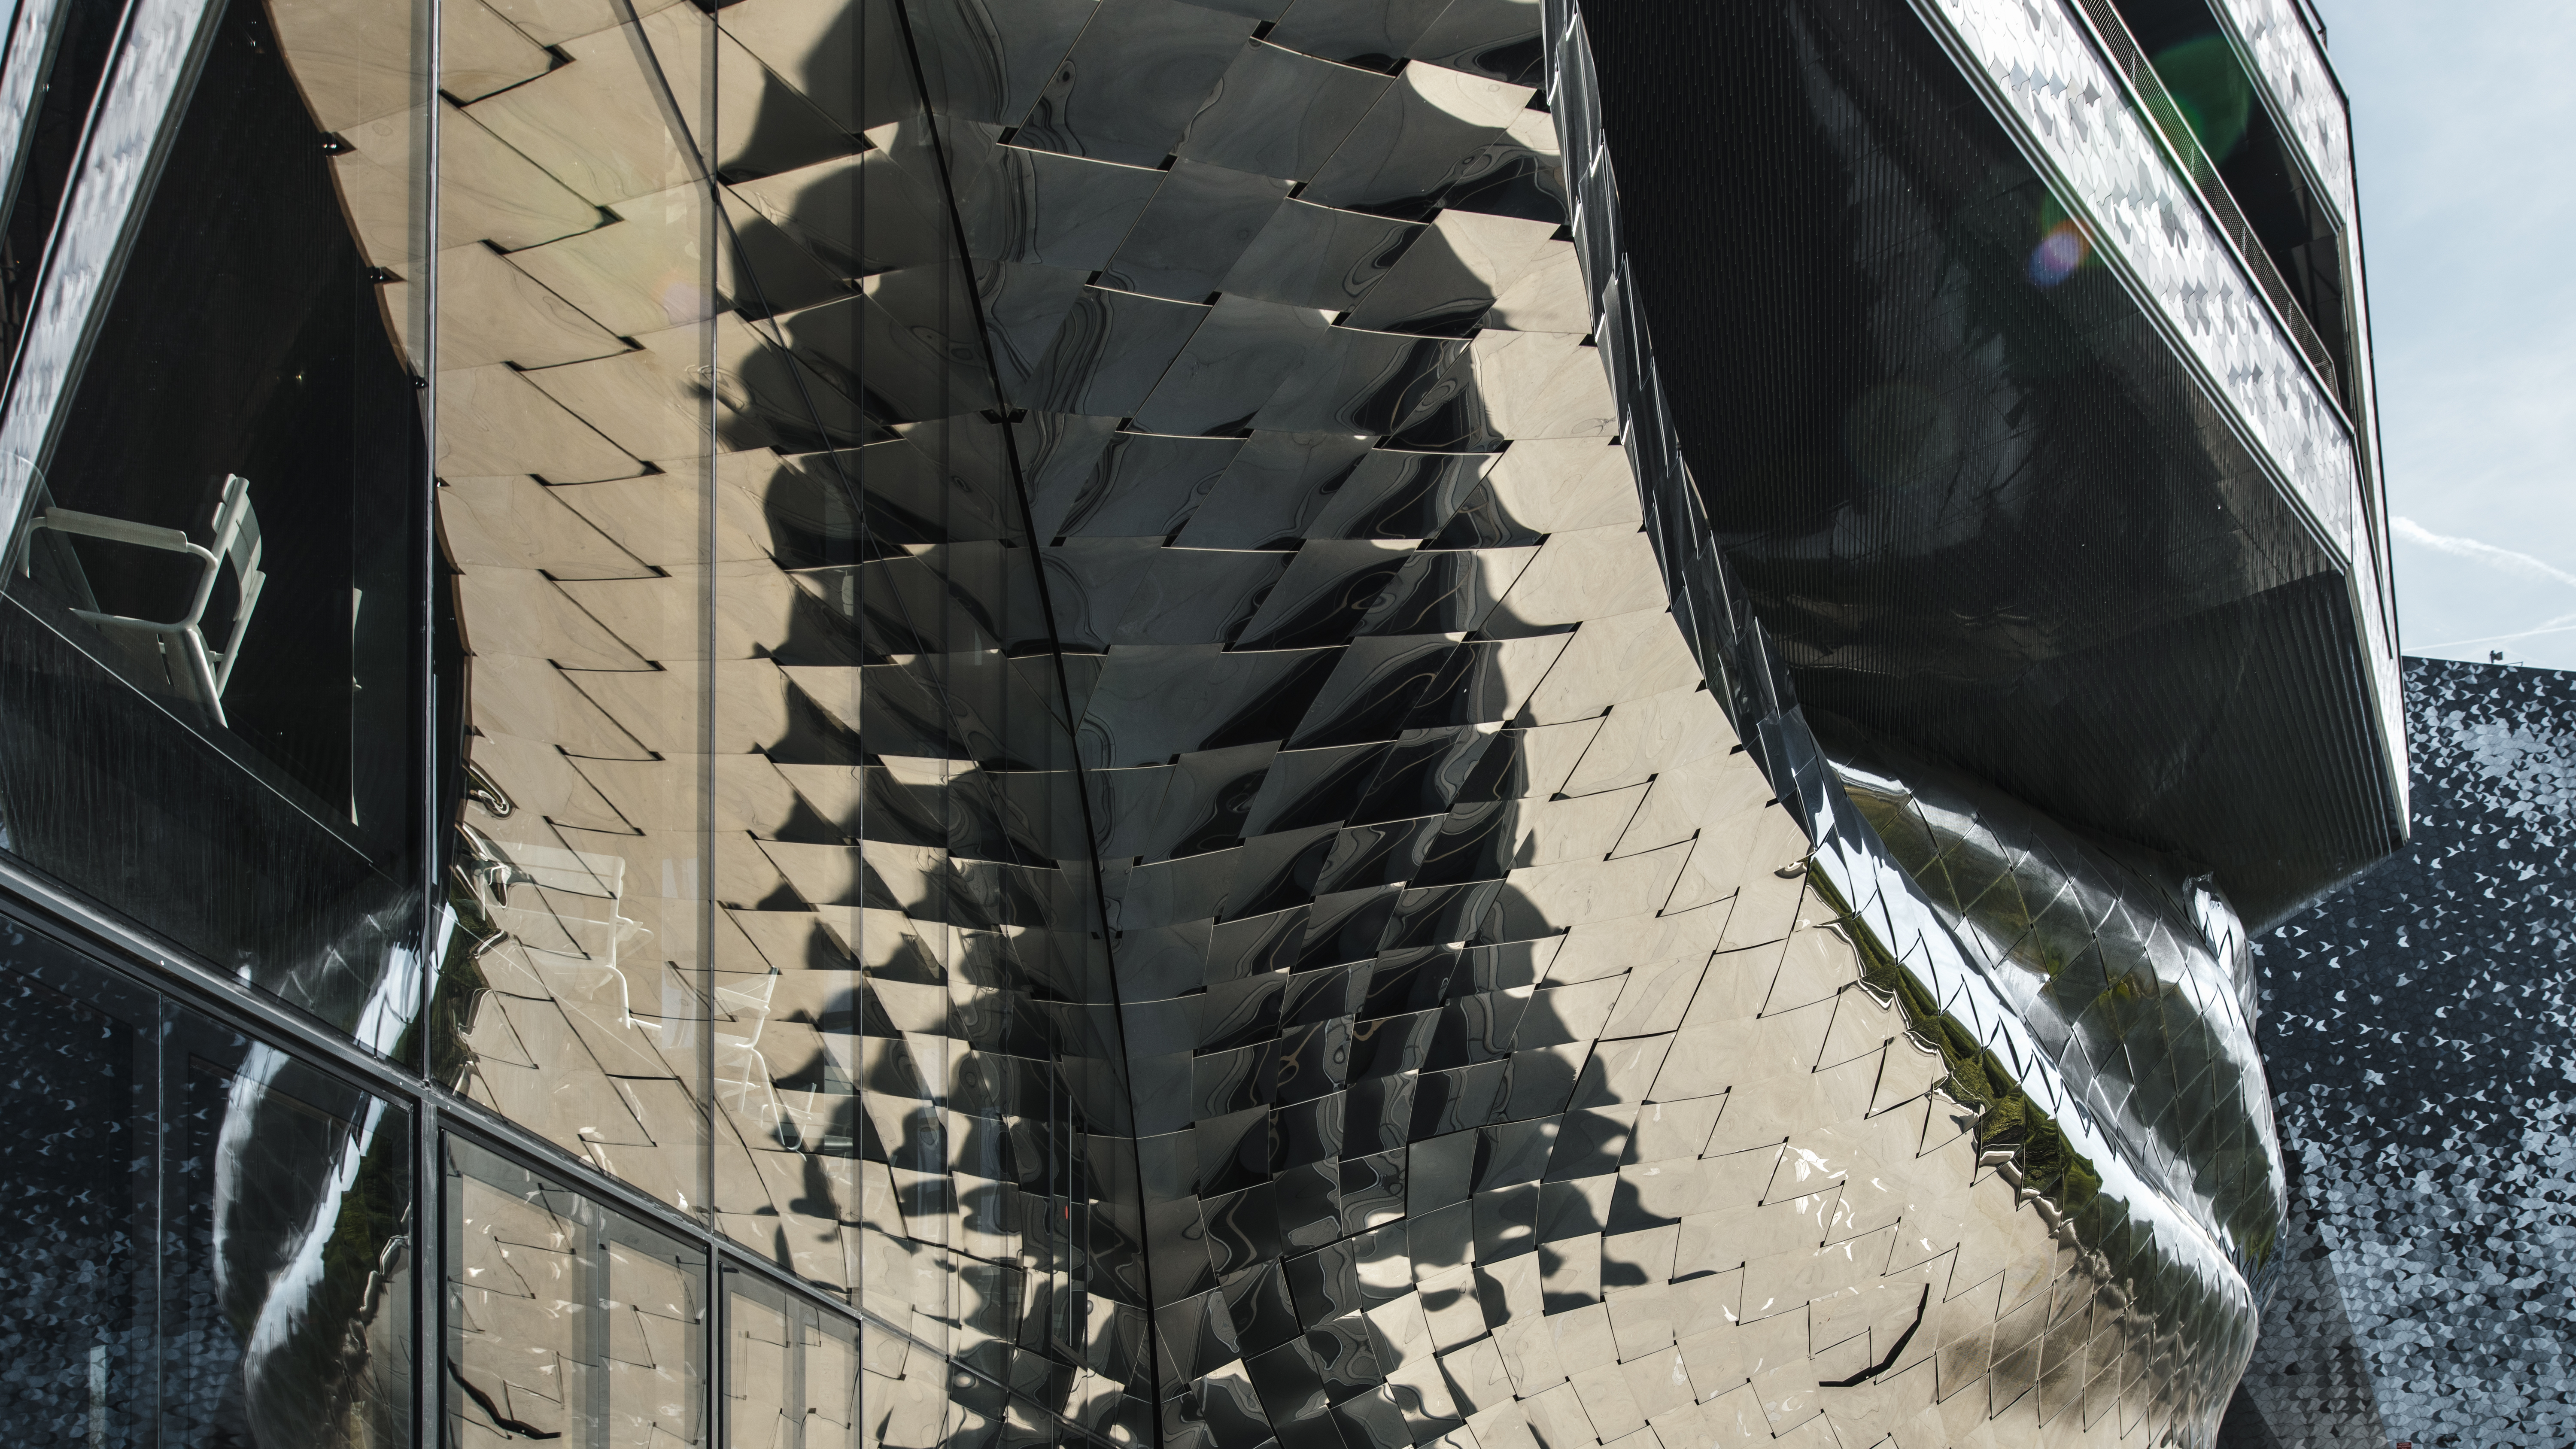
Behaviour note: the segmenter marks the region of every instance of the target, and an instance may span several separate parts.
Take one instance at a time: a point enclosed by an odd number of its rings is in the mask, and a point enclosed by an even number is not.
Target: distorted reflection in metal
[[[1995,791],[1883,746],[1860,745],[1834,751],[1835,771],[1860,814],[2064,1076],[2066,1088],[2148,1180],[2191,1217],[2249,1283],[2258,1283],[2281,1230],[2280,1150],[2254,1034],[2254,986],[2243,928],[2205,872],[2137,847],[2080,834]]]
[[[794,148],[714,168],[778,233],[757,252],[738,229],[701,294],[732,301],[745,361],[713,389],[721,462],[697,465],[718,556],[675,529],[658,560],[633,538],[681,495],[614,484],[650,447],[444,490],[477,675],[514,653],[546,663],[478,702],[453,988],[472,983],[450,1070],[524,1121],[614,1093],[548,1131],[610,1170],[695,1206],[654,1155],[697,1140],[678,1019],[639,1008],[633,951],[710,1003],[720,1144],[712,1207],[729,1232],[814,1280],[850,1282],[887,1322],[1113,1437],[1545,1435],[1609,1440],[1667,1413],[1793,1428],[1843,1378],[1885,1410],[1977,1381],[1991,1413],[2133,1397],[2121,1430],[2209,1423],[2245,1350],[2260,1226],[2211,1205],[2198,1152],[2065,1101],[2005,997],[1912,1020],[1863,986],[1874,925],[1841,937],[1783,876],[1830,814],[1761,809],[1801,750],[1760,639],[1706,547],[1600,203],[1578,216],[1555,157],[1582,109],[1541,111],[1508,28],[1540,17],[1497,5],[1466,70],[1415,57],[1391,82],[1347,61],[1432,40],[1294,27],[1129,3],[1022,54],[941,6],[905,16],[931,85],[928,127],[892,67],[856,165]],[[567,421],[473,440],[495,474],[557,438],[616,444],[630,361],[499,352]],[[1261,120],[1114,81],[1145,64],[1216,91],[1290,73],[1358,113],[1307,143],[1264,142]],[[1817,1220],[1830,1250],[1744,1247],[1754,1223],[1833,1213],[1857,1167],[1882,1184],[1930,1162],[1869,1225]],[[875,188],[864,238],[785,207],[771,168],[803,163]],[[596,635],[501,645],[475,595],[508,585],[512,615],[560,590]],[[562,67],[465,108],[510,137],[597,85]],[[548,252],[611,246],[596,227],[510,252],[512,268],[593,316],[611,304]],[[715,810],[711,888],[618,838]],[[695,963],[627,906],[652,877],[700,906],[716,955]],[[559,707],[546,754],[512,745],[507,700],[540,685],[596,707],[577,744]],[[863,300],[792,303],[798,256],[863,258]],[[677,673],[696,694],[697,732],[623,706],[631,681]],[[2062,1322],[2057,1311],[2143,1264],[2174,1287]],[[930,1398],[892,1441],[928,1443],[1000,1407]],[[1789,1309],[1853,1328],[1788,1355],[1749,1330]],[[759,40],[745,30],[647,18],[644,52]],[[711,609],[718,666],[673,671],[701,634],[624,608]],[[528,1049],[522,1020],[566,1023],[581,1052]],[[1722,699],[1782,737],[1737,754]],[[714,796],[673,762],[712,728]],[[2015,1227],[1959,1239],[1982,1191]],[[574,970],[617,988],[599,1008],[570,1007]],[[1831,1179],[1832,1193],[1771,1191],[1781,1171]],[[1823,1062],[1835,1023],[1876,1049]],[[1317,270],[1314,238],[1347,236],[1348,258]],[[702,596],[634,571],[697,569]],[[1946,1101],[1951,1148],[1922,1156]]]
[[[689,1449],[707,1442],[703,1330],[706,1257],[696,1249],[652,1230],[578,1192],[459,1139],[444,1141],[445,1323],[442,1424],[446,1442],[461,1448],[536,1439],[561,1441],[569,1449]]]
[[[334,1126],[270,1127],[289,1057],[250,1045],[221,1069],[220,1161],[286,1163],[244,1192],[292,1224],[363,1197],[379,1272],[407,1271],[410,1193],[365,1177],[389,1133],[441,1165],[440,1337],[315,1372],[298,1333],[389,1334],[404,1314],[271,1312],[225,1276],[259,1434],[332,1440],[295,1407],[397,1404],[386,1355],[437,1354],[436,1416],[456,1443],[1144,1444],[1342,1449],[1732,1443],[2200,1444],[2220,1421],[2283,1251],[2282,1165],[2253,1036],[2246,932],[2387,850],[2405,807],[2369,463],[2350,347],[2325,365],[2105,43],[2099,7],[1791,0],[1581,16],[1569,0],[739,0],[445,0],[435,54],[408,0],[221,7],[176,155],[229,135],[198,110],[258,111],[295,144],[249,148],[307,223],[254,261],[340,291],[310,368],[202,369],[206,388],[310,372],[386,414],[357,490],[284,458],[134,463],[159,438],[69,367],[86,304],[70,278],[38,309],[3,443],[67,410],[73,447],[18,449],[5,485],[97,519],[194,524],[135,480],[249,478],[272,580],[252,622],[218,710],[166,663],[79,633],[141,577],[57,522],[11,592],[18,699],[75,665],[296,804],[374,873],[344,889],[289,848],[220,863],[287,874],[337,914],[228,898],[254,951],[159,902],[146,920],[435,1081],[450,1130],[422,1139],[368,1094],[298,1088]],[[2270,95],[2310,61],[2251,29],[2246,136],[2307,155],[2336,246],[2353,216],[2335,123]],[[63,793],[10,789],[0,845],[113,897]],[[178,346],[143,299],[208,287],[178,269],[121,282],[99,337]],[[217,1214],[222,1248],[292,1287],[313,1243]],[[324,678],[319,705],[230,750],[286,661]],[[418,532],[359,526],[421,471],[436,475]],[[60,1413],[109,1413],[79,1354],[47,1367]],[[209,164],[160,183],[202,213],[234,175]],[[436,880],[429,984],[408,948],[421,878]],[[424,609],[389,573],[436,533]]]
[[[607,6],[549,14],[523,47],[451,48],[441,158],[451,202],[441,243],[440,512],[466,651],[465,768],[434,1049],[439,1077],[891,1325],[919,1347],[871,1357],[896,1380],[897,1434],[935,1438],[1008,1416],[999,1386],[1098,1424],[1148,1352],[1116,1027],[1065,700],[938,162],[894,9],[762,2],[722,13],[667,6],[625,21]]]

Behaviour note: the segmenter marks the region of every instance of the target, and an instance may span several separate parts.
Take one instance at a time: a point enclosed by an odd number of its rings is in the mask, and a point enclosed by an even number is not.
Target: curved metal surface
[[[447,1080],[905,1330],[912,1350],[868,1358],[875,1442],[925,1446],[1055,1414],[1120,1443],[1402,1445],[1877,1435],[2195,1439],[2241,1362],[2251,1297],[2216,1236],[2250,1222],[2167,1197],[2199,1141],[2156,1155],[2090,1115],[2014,1006],[1944,922],[1843,804],[1715,552],[1659,396],[1578,71],[1534,6],[923,0],[845,10],[753,1],[551,21],[537,54],[449,92],[443,237],[441,507],[470,661],[469,796],[438,1025]]]
[[[1836,776],[1878,839],[2064,1077],[2064,1086],[2140,1173],[2220,1246],[2240,1277],[2257,1284],[2277,1245],[2283,1209],[2281,1151],[2253,1030],[2256,1009],[2247,937],[2233,910],[2202,872],[2147,851],[2086,837],[1998,792],[1891,749],[1864,744],[1832,752]]]
[[[1915,1428],[1924,1441],[1955,1442],[1974,1434],[2207,1443],[2251,1350],[2258,1290],[2278,1246],[2282,1168],[2251,1030],[2244,937],[2225,901],[2187,870],[2134,848],[2103,847],[1994,792],[1909,764],[1910,780],[1830,764],[1793,699],[1767,637],[1691,528],[1701,496],[1671,440],[1674,426],[1636,310],[1636,283],[1616,239],[1616,211],[1581,18],[1568,7],[1554,16],[1558,113],[1588,212],[1586,262],[1625,415],[1642,491],[1676,595],[1714,680],[1722,675],[1781,795],[1816,843],[1809,870],[1850,934],[1871,990],[1900,1007],[1911,1037],[1944,1057],[1934,1101],[1960,1104],[1986,1159],[2010,1172],[2016,1199],[2040,1210],[2060,1250],[2056,1308],[2011,1307],[1994,1325],[1944,1323],[1930,1391],[1948,1420]],[[2017,958],[2057,964],[2044,986]],[[2093,1294],[2093,1317],[2067,1309]]]

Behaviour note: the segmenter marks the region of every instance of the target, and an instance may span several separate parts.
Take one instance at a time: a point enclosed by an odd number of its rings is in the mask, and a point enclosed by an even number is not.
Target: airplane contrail
[[[2576,574],[2558,568],[2536,557],[2469,538],[2436,534],[2403,516],[2393,519],[2393,532],[2399,537],[2413,543],[2457,556],[2476,560],[2533,579],[2556,582],[2576,587]]]

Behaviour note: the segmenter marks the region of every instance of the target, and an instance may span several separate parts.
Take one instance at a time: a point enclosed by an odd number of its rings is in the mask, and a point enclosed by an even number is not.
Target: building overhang
[[[2367,441],[2367,353],[2348,389],[2292,334],[2293,321],[2119,70],[2095,21],[2068,5],[1945,0],[1765,0],[1747,5],[1587,11],[1604,125],[1620,164],[1621,227],[1678,434],[1710,524],[1821,732],[1852,729],[1906,740],[2066,820],[2203,863],[2258,930],[2385,855],[2405,839],[2405,758],[2378,491]]]

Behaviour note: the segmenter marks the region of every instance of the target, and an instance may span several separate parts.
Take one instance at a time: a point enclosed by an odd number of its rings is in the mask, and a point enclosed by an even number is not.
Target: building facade
[[[2576,1351],[2564,1262],[2576,1238],[2567,1198],[2576,1142],[2569,1120],[2576,1033],[2567,963],[2569,774],[2576,761],[2576,680],[2564,672],[2415,659],[2405,662],[2416,830],[2405,851],[2286,924],[2258,946],[2265,1048],[2292,1175],[2293,1263],[2269,1309],[2243,1392],[2262,1428],[2247,1441],[2293,1447],[2392,1442],[2492,1449],[2564,1441],[2575,1428]]]
[[[1582,10],[1558,0],[22,0],[0,76],[13,360],[0,443],[11,568],[0,617],[0,835],[13,1113],[0,1419],[28,1442],[106,1445],[1378,1446],[2207,1444],[2248,1362],[2290,1229],[2248,943],[2403,843],[2407,789],[2347,124],[2315,32],[2286,0],[1794,0]]]

